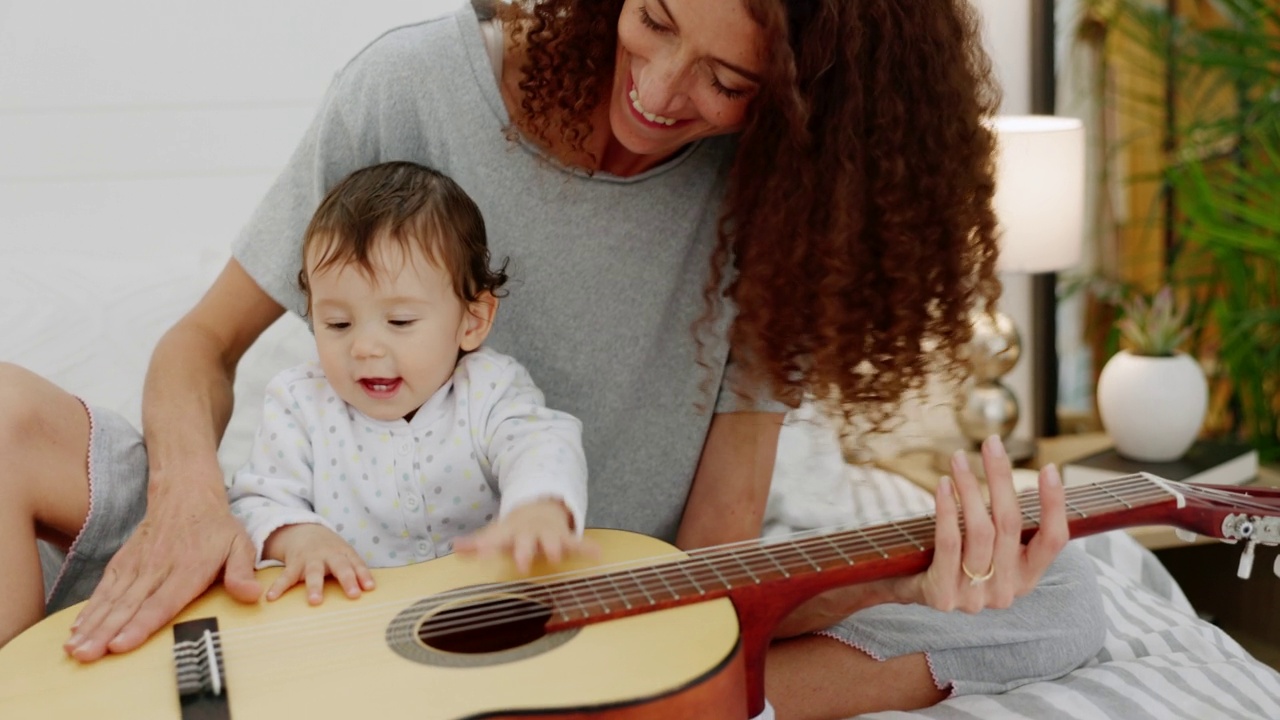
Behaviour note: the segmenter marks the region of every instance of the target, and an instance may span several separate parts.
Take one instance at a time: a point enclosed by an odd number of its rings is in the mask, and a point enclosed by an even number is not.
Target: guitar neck
[[[929,514],[862,527],[813,531],[774,541],[764,540],[701,549],[667,562],[616,569],[601,574],[550,582],[541,587],[547,601],[559,611],[547,630],[565,629],[609,619],[723,597],[739,598],[745,593],[784,591],[791,606],[832,588],[918,572],[927,568],[933,556],[934,516]],[[1137,474],[1065,490],[1069,532],[1073,538],[1137,525],[1174,524],[1202,534],[1220,537],[1220,510],[1189,508],[1186,495],[1194,486],[1180,485],[1145,474]],[[1032,492],[1019,495],[1023,521],[1023,541],[1027,541],[1040,528],[1039,494]]]

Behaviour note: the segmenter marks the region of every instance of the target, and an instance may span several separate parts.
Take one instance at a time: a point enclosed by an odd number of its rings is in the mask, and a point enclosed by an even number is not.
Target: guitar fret
[[[612,613],[613,611],[596,588],[593,580],[588,579],[584,584],[588,587],[606,614]]]
[[[655,574],[665,587],[672,597],[672,599],[678,600],[682,597],[680,593],[676,591],[672,585],[668,582],[662,569],[656,569]],[[676,566],[680,566],[678,562]]]
[[[848,557],[841,549],[838,544],[833,541],[830,536],[823,536],[823,538],[835,551],[846,564],[851,566],[855,564],[853,560]]]
[[[591,614],[586,605],[579,597],[573,585],[579,581],[568,583],[564,583],[560,588],[567,591],[573,602],[577,604],[584,617],[589,617]]]
[[[614,579],[613,573],[607,573],[603,575],[613,588],[615,592],[622,601],[624,605],[624,609],[628,610],[632,609],[632,605],[627,596]]]
[[[1094,483],[1094,486],[1102,489],[1107,494],[1118,501],[1127,509],[1133,509],[1133,506],[1128,502],[1114,493],[1107,487]]]
[[[705,565],[710,568],[712,572],[727,589],[732,589],[733,585],[721,574],[719,570],[710,560],[710,559],[704,556],[705,557],[700,558]]]
[[[633,569],[628,569],[626,572],[632,581],[645,597],[649,605],[652,606],[656,604],[656,600],[649,593],[644,584],[639,581]]]
[[[682,561],[676,564],[681,571],[689,580],[699,595],[706,595],[706,591],[698,582],[694,576],[690,573],[685,565],[686,561]]]
[[[891,557],[888,553],[876,543],[871,538],[866,532],[859,528],[854,530],[870,545],[872,549],[878,552],[884,558]]]
[[[900,534],[907,538],[907,540],[910,544],[914,545],[917,550],[923,550],[925,549],[914,536],[907,532],[897,523],[890,523]]]
[[[819,571],[822,569],[820,565],[813,560],[808,554],[804,552],[803,548],[798,543],[791,545],[801,557],[812,566],[815,571]]]
[[[1065,500],[1065,504],[1067,508],[1077,514],[1082,518],[1088,518],[1089,514],[1079,509],[1069,500]]]
[[[782,574],[784,578],[790,578],[791,576],[790,572],[773,556],[773,548],[769,547],[762,547],[763,553],[779,570]]]
[[[742,560],[737,553],[732,553],[732,556],[737,563],[745,570],[747,574],[753,581],[757,585],[761,583],[761,580],[757,577],[749,566],[744,562]]]

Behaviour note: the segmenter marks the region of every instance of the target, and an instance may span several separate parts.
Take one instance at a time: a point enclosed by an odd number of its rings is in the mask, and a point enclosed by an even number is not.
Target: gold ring
[[[970,586],[977,586],[989,580],[994,574],[994,560],[987,572],[982,575],[975,575],[962,560],[962,570],[966,576],[970,579]]]

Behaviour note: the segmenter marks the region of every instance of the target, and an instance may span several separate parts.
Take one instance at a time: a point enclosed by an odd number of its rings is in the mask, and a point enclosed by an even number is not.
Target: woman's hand
[[[1042,468],[1039,478],[1040,526],[1028,544],[1021,541],[1023,516],[1013,485],[1011,464],[998,437],[992,436],[981,447],[990,504],[989,512],[963,450],[952,457],[952,479],[942,478],[936,493],[935,555],[927,572],[899,580],[893,594],[902,601],[922,603],[939,610],[975,613],[987,608],[1008,608],[1017,597],[1030,593],[1068,540],[1064,492],[1057,469],[1051,465]],[[963,530],[958,518],[964,517]]]
[[[529,573],[535,558],[542,556],[552,563],[557,563],[570,554],[584,553],[594,555],[599,549],[590,539],[577,537],[572,526],[572,515],[560,500],[539,500],[522,505],[509,512],[506,516],[471,535],[456,538],[453,544],[454,550],[461,554],[482,556],[502,552],[509,552],[520,574]]]
[[[264,547],[264,557],[284,562],[285,568],[265,594],[268,601],[276,600],[287,590],[300,582],[306,585],[309,605],[322,604],[325,579],[329,575],[337,580],[347,597],[354,599],[375,587],[374,579],[365,563],[348,543],[330,529],[318,524],[298,524],[280,527],[269,536]]]

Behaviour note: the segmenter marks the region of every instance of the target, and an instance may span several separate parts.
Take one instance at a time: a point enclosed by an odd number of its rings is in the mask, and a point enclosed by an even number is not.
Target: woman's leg
[[[774,708],[778,720],[849,717],[867,712],[890,710],[912,710],[931,706],[946,698],[948,693],[937,688],[924,653],[916,653],[879,661],[854,648],[828,637],[808,635],[774,643],[770,649],[766,663],[766,696]]]
[[[0,579],[0,646],[45,615],[42,574],[35,541],[43,539],[66,549],[84,524],[89,508],[88,469],[89,418],[82,404],[75,397],[33,373],[12,364],[0,363]]]

